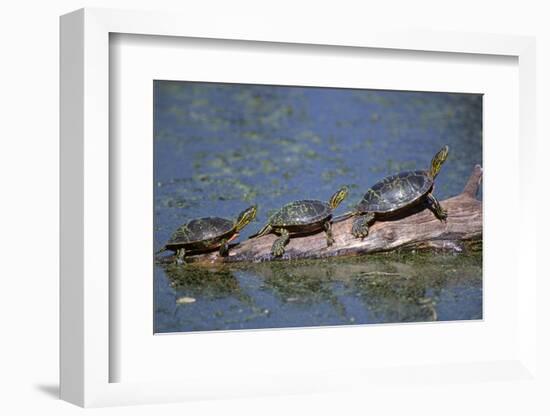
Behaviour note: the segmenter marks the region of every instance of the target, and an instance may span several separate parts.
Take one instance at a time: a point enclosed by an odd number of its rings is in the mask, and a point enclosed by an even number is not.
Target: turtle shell
[[[332,214],[332,210],[326,202],[315,200],[298,200],[285,205],[270,218],[269,223],[273,226],[285,227],[286,226],[304,226],[314,224],[322,221],[328,218]]]
[[[166,244],[166,249],[175,249],[188,246],[191,247],[195,245],[206,247],[219,241],[223,238],[229,236],[235,232],[235,225],[234,221],[228,219],[216,217],[204,217],[191,220],[187,223],[180,226],[173,234],[170,239]]]
[[[415,203],[429,192],[433,185],[433,179],[428,175],[427,171],[419,170],[415,171],[408,171],[386,177],[369,189],[355,209],[359,212],[388,213],[393,212]]]

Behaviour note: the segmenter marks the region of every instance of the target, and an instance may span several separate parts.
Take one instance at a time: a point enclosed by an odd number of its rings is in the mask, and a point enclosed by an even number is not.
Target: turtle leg
[[[228,239],[223,239],[219,248],[219,252],[220,256],[225,257],[229,254],[229,248]]]
[[[361,238],[362,239],[368,236],[369,230],[369,224],[375,217],[375,213],[367,213],[360,216],[355,219],[352,226],[352,235],[357,238]]]
[[[281,236],[275,240],[272,246],[271,252],[274,257],[280,257],[284,254],[285,250],[285,246],[289,243],[290,238],[288,230],[284,229],[279,229],[275,232]]]
[[[332,233],[332,223],[329,221],[328,221],[324,223],[324,227],[327,238],[327,246],[330,247],[334,242],[335,241]]]
[[[430,193],[428,193],[426,197],[427,199],[428,205],[429,207],[437,218],[442,221],[446,223],[447,214],[447,210],[443,209],[438,200]]]
[[[175,261],[177,265],[181,265],[185,264],[185,249],[183,248],[177,250],[175,255],[176,259]]]

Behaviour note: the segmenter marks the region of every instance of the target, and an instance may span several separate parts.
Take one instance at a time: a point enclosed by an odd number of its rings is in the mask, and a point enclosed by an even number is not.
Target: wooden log
[[[482,204],[476,197],[482,175],[482,167],[476,165],[461,194],[440,202],[448,212],[447,222],[440,222],[426,206],[420,206],[400,217],[376,222],[370,227],[368,236],[362,240],[354,237],[350,232],[354,217],[333,224],[334,244],[328,248],[326,244],[326,236],[324,232],[291,238],[282,260],[323,258],[327,257],[407,250],[438,250],[459,252],[470,249],[475,250],[480,248],[482,243]],[[232,247],[228,257],[221,257],[215,252],[188,257],[189,262],[210,264],[214,263],[255,262],[277,260],[270,255],[272,245],[277,236],[273,234],[246,240]]]

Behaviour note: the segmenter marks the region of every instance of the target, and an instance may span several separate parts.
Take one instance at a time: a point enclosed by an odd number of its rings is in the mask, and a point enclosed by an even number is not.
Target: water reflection
[[[233,329],[379,323],[419,322],[455,319],[481,319],[481,255],[453,255],[395,254],[330,260],[263,263],[236,267],[219,267],[210,269],[199,266],[166,266],[165,273],[174,292],[169,309],[175,309],[174,316],[179,323],[171,327],[170,331],[186,331],[212,329]],[[194,298],[193,304],[181,306],[177,300],[184,296]]]

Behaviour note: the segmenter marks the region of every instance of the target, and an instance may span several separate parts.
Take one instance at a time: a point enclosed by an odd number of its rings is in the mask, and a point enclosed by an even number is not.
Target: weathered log
[[[354,217],[333,224],[334,245],[327,247],[325,233],[318,233],[311,235],[291,238],[282,259],[308,259],[404,250],[425,250],[462,251],[468,249],[478,249],[482,242],[482,204],[476,197],[482,175],[482,167],[476,165],[462,193],[440,203],[448,212],[447,222],[440,222],[424,204],[400,217],[375,222],[370,228],[368,237],[362,240],[354,237],[350,232]],[[221,257],[215,252],[190,257],[187,261],[203,263],[254,262],[275,260],[270,253],[272,245],[277,236],[270,234],[265,236],[246,240],[232,247],[228,257]]]

